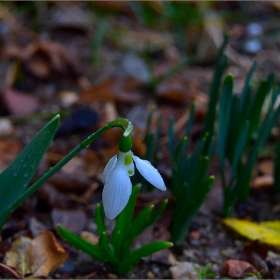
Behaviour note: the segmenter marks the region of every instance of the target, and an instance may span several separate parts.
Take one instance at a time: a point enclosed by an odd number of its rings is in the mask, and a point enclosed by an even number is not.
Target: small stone
[[[155,278],[155,274],[153,272],[149,271],[147,274],[147,278],[150,279],[154,279]]]
[[[247,273],[252,273],[256,274],[258,272],[256,268],[249,263],[244,261],[236,260],[232,260],[232,259],[225,262],[222,267],[221,275],[226,277],[235,278],[243,278],[247,276],[249,274]]]
[[[108,275],[107,275],[109,279],[116,279],[119,277],[117,275],[112,273],[108,273]]]
[[[99,241],[99,237],[93,233],[88,231],[83,231],[81,234],[81,238],[94,245],[97,245]]]
[[[173,266],[169,268],[172,278],[173,279],[193,279],[198,277],[197,273],[194,267],[195,264],[199,269],[203,269],[202,268],[200,265],[189,262],[177,262],[176,265]]]
[[[266,261],[271,263],[274,267],[279,267],[280,269],[280,254],[277,254],[271,251],[268,251],[268,257],[267,255]]]
[[[13,130],[13,126],[10,120],[6,119],[1,119],[0,122],[0,136],[8,136],[12,134]]]

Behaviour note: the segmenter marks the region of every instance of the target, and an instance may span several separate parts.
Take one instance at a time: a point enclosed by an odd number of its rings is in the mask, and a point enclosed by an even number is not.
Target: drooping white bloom
[[[114,219],[125,207],[128,202],[132,189],[132,185],[131,181],[129,177],[134,175],[134,163],[142,176],[150,183],[154,186],[163,191],[167,189],[162,178],[157,169],[153,167],[149,161],[143,160],[136,156],[130,151],[124,152],[119,151],[118,155],[111,158],[107,164],[104,170],[102,179],[105,184],[102,196],[105,214],[108,219]]]

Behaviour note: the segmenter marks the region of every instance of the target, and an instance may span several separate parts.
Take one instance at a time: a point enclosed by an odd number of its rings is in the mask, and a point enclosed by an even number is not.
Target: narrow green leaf
[[[244,109],[245,101],[249,92],[249,88],[251,79],[255,70],[257,66],[257,62],[255,61],[254,61],[252,66],[246,78],[245,82],[241,96],[240,105],[240,115],[241,115]]]
[[[209,191],[213,183],[215,178],[214,176],[210,176],[208,179],[204,180],[201,184],[197,185],[192,194],[189,198],[185,203],[180,203],[179,209],[174,216],[174,220],[172,225],[171,234],[171,240],[176,243],[184,241],[193,217],[197,210],[201,205]]]
[[[149,256],[158,251],[169,248],[173,246],[173,243],[169,242],[155,242],[150,244],[149,244],[142,247],[132,252],[122,261],[120,265],[119,272],[122,275],[126,273],[128,268],[132,265],[138,262],[144,257]]]
[[[230,73],[226,78],[223,85],[222,90],[222,95],[220,103],[219,121],[218,140],[219,145],[218,143],[220,161],[222,172],[224,172],[225,168],[226,153],[228,134],[230,117],[231,111],[232,102],[233,94],[232,96],[233,84],[233,77]]]
[[[186,137],[183,137],[180,141],[176,148],[175,153],[174,160],[176,165],[178,165],[179,161],[182,156],[184,156],[183,152],[184,150],[184,149],[187,139]]]
[[[116,256],[115,256],[113,248],[107,235],[105,231],[100,235],[99,242],[99,247],[102,254],[109,263],[114,267],[118,266],[119,262]]]
[[[113,234],[112,244],[115,249],[115,253],[117,257],[120,257],[122,253],[121,251],[122,251],[121,247],[123,243],[131,229],[132,220],[134,211],[135,203],[141,187],[138,183],[137,185],[133,187],[131,195],[127,205],[117,218],[116,223]]]
[[[274,165],[274,190],[275,192],[279,192],[280,190],[280,141],[278,141],[275,148]]]
[[[156,133],[155,142],[153,146],[153,158],[152,165],[157,168],[158,162],[158,153],[160,145],[161,132],[162,124],[162,116],[160,112],[158,117],[157,124],[157,128]]]
[[[101,203],[102,204],[97,204],[95,211],[95,221],[97,225],[97,229],[100,237],[103,233],[104,232],[106,232],[105,223],[104,217],[105,219],[103,204]]]
[[[187,154],[189,142],[191,139],[191,128],[193,124],[194,117],[195,111],[195,102],[193,102],[190,109],[190,112],[186,127],[186,139],[187,139],[186,141],[184,154]]]
[[[258,90],[256,94],[249,110],[249,115],[248,119],[250,122],[250,135],[255,132],[255,131],[257,128],[260,121],[261,112],[266,96],[270,89],[267,80],[264,80],[260,85]]]
[[[174,118],[172,117],[170,118],[169,127],[168,135],[169,141],[169,149],[172,159],[173,159],[175,155],[174,140],[174,131],[173,133],[174,125]]]
[[[99,261],[104,262],[105,260],[99,247],[88,242],[76,235],[70,232],[61,226],[60,225],[57,227],[59,232],[65,240],[75,247],[76,248],[86,253],[92,257],[94,259]]]
[[[205,124],[204,133],[208,132],[210,135],[210,137],[212,137],[214,132],[214,125],[216,117],[216,106],[219,98],[220,92],[221,79],[223,74],[226,67],[227,59],[225,55],[224,56],[224,51],[227,45],[229,38],[227,34],[224,39],[224,41],[219,51],[218,58],[216,63],[215,68],[213,79],[210,89],[208,106],[207,113],[205,117]]]
[[[58,127],[59,121],[59,115],[57,115],[38,132],[34,137],[15,159],[0,175],[0,195],[1,199],[0,208],[0,213],[1,213],[18,199],[21,195],[26,189],[28,185],[35,173],[37,169],[42,158],[46,152],[55,134]]]
[[[237,166],[240,161],[247,142],[248,135],[250,126],[250,122],[248,121],[247,120],[244,124],[242,129],[238,137],[237,138],[237,143],[235,148],[234,155],[232,163],[232,174],[235,174],[237,167]]]

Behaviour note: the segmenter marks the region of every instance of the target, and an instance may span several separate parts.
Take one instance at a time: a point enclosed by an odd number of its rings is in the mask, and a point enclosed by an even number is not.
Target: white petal
[[[130,151],[126,153],[125,154],[125,166],[127,170],[129,176],[133,176],[134,174],[134,168],[135,170],[133,160],[133,155],[131,151]],[[131,156],[131,160],[130,162],[130,158]]]
[[[102,196],[105,214],[108,219],[113,219],[124,209],[128,202],[132,189],[132,184],[128,175],[126,169],[124,165],[124,155],[119,155],[118,161],[115,167],[108,178],[107,177],[106,183],[103,190]]]
[[[135,156],[133,156],[133,159],[135,163],[137,168],[142,176],[150,183],[154,186],[163,191],[167,190],[164,182],[160,174],[157,169],[153,167],[149,161],[140,159],[139,157]]]
[[[106,183],[106,181],[116,164],[117,160],[117,155],[116,155],[110,159],[106,165],[103,172],[102,179],[103,183]]]

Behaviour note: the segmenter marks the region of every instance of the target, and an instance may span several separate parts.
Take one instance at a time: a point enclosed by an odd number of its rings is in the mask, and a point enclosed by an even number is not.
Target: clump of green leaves
[[[280,191],[280,158],[280,142],[279,140],[275,147],[274,164],[274,184],[273,188],[275,192],[279,193]]]
[[[275,108],[276,100],[279,93],[279,87],[273,88],[273,75],[262,81],[256,92],[253,92],[249,82],[256,67],[256,63],[254,63],[246,79],[242,93],[239,95],[233,93],[233,78],[231,74],[226,77],[222,89],[222,95],[220,103],[218,141],[218,145],[220,160],[220,169],[224,194],[224,216],[230,217],[235,203],[239,200],[247,200],[249,193],[249,184],[251,179],[252,171],[257,159],[259,151],[262,148],[270,134],[271,130],[278,120],[280,115],[280,106]],[[230,166],[230,177],[226,178],[226,161]],[[268,101],[268,106],[265,105]]]
[[[107,262],[113,271],[120,275],[123,275],[133,269],[133,265],[138,262],[144,257],[149,256],[158,251],[171,247],[173,244],[169,242],[157,242],[151,243],[133,251],[130,250],[134,239],[157,219],[161,215],[167,204],[167,199],[162,203],[156,211],[152,211],[155,206],[151,205],[146,208],[133,220],[134,209],[136,200],[140,190],[140,185],[136,185],[132,190],[132,194],[126,207],[117,218],[115,227],[111,238],[109,238],[106,232],[104,210],[102,204],[97,205],[95,212],[95,218],[98,229],[99,236],[99,241],[98,245],[93,245],[58,225],[58,229],[63,238],[78,249],[83,251],[92,257],[92,258],[101,262]]]
[[[186,130],[186,136],[181,139],[177,145],[175,145],[173,128],[175,119],[171,118],[169,128],[169,148],[172,159],[172,184],[171,189],[175,199],[174,217],[171,232],[171,237],[173,242],[182,242],[185,238],[192,220],[194,216],[203,202],[210,189],[210,188],[214,181],[213,175],[206,179],[209,165],[209,157],[212,151],[213,143],[213,136],[207,149],[205,146],[210,134],[206,133],[203,137],[192,154],[188,154],[188,145],[190,140],[191,128],[193,122],[195,107],[192,106],[190,115]],[[204,149],[206,150],[206,154],[202,154]]]

